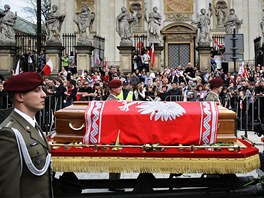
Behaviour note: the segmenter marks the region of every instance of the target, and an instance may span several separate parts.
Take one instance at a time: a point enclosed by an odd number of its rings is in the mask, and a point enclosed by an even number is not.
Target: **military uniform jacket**
[[[106,101],[113,100],[120,100],[118,98],[111,94],[107,97]]]
[[[219,105],[221,105],[221,102],[219,98],[219,97],[220,96],[215,93],[211,91],[210,90],[205,99],[205,101],[209,101],[218,102]]]
[[[45,137],[41,137],[38,130],[36,129],[20,115],[14,111],[13,111],[0,126],[0,195],[1,198],[49,198],[53,197],[52,189],[51,172],[51,167],[41,176],[37,176],[32,174],[28,169],[22,156],[23,161],[23,165],[22,174],[21,173],[21,158],[19,154],[18,146],[16,140],[13,130],[11,128],[17,129],[21,134],[26,144],[27,149],[33,164],[34,164],[37,169],[41,169],[44,166],[47,154],[50,149]]]

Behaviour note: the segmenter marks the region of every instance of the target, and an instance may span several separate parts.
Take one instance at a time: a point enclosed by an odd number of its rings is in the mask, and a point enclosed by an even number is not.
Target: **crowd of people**
[[[224,107],[235,110],[234,101],[235,95],[240,97],[242,100],[249,96],[254,97],[259,96],[263,96],[264,92],[264,66],[257,65],[256,69],[248,67],[247,70],[248,75],[245,79],[242,74],[237,74],[236,79],[236,83],[234,83],[234,77],[230,72],[226,73],[216,68],[214,71],[207,70],[202,72],[197,68],[188,63],[188,66],[166,67],[163,72],[157,71],[155,73],[151,67],[148,72],[145,69],[125,74],[116,67],[105,67],[94,69],[90,71],[86,71],[82,74],[72,72],[64,67],[57,77],[45,77],[45,80],[48,94],[63,98],[63,107],[71,105],[73,101],[77,101],[106,100],[109,94],[109,90],[108,83],[114,79],[118,79],[122,81],[122,97],[119,99],[127,99],[129,94],[129,100],[152,101],[152,100],[165,101],[204,101],[209,92],[210,88],[209,81],[215,78],[221,78],[223,81],[223,87],[218,94],[219,94],[220,102]]]
[[[85,71],[82,75],[77,73],[72,74],[70,71],[62,70],[57,78],[46,78],[47,90],[47,94],[53,94],[58,97],[63,97],[65,106],[71,105],[73,101],[79,100],[81,101],[102,100],[106,100],[109,94],[109,90],[108,83],[114,79],[118,79],[122,81],[122,96],[120,99],[127,99],[129,94],[129,100],[151,101],[153,100],[166,101],[204,101],[209,92],[210,88],[210,80],[217,78],[221,78],[223,81],[223,87],[218,94],[219,94],[220,102],[224,107],[235,110],[234,97],[238,96],[243,100],[248,96],[252,97],[263,96],[264,90],[264,66],[257,66],[256,69],[247,68],[248,72],[248,77],[246,78],[239,74],[236,77],[236,83],[234,83],[234,77],[230,72],[225,73],[221,70],[216,69],[213,71],[207,70],[202,72],[197,68],[188,63],[188,66],[166,67],[163,72],[154,72],[152,68],[148,71],[142,70],[141,73],[138,69],[131,73],[125,73],[121,71],[116,67],[93,69],[90,71]]]

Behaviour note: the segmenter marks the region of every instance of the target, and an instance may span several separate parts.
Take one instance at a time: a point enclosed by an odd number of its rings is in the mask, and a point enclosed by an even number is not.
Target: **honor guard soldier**
[[[108,83],[108,85],[110,90],[110,94],[106,100],[108,101],[111,100],[119,100],[118,95],[121,93],[122,89],[122,82],[119,80],[113,80]],[[109,173],[109,179],[112,180],[119,180],[121,176],[121,174],[119,173]],[[124,189],[114,188],[109,188],[110,191],[124,191]]]
[[[108,83],[108,84],[110,91],[110,93],[107,99],[106,98],[107,102],[109,100],[119,100],[118,95],[121,93],[122,89],[122,84],[120,80],[113,80]]]
[[[218,103],[218,105],[221,105],[220,98],[219,100],[219,95],[221,92],[223,87],[222,86],[224,82],[223,81],[221,78],[215,78],[209,81],[210,89],[210,90],[205,99],[205,101],[213,101]]]
[[[0,126],[0,143],[1,147],[0,152],[0,198],[53,198],[51,171],[51,157],[49,145],[42,131],[36,122],[35,117],[36,113],[44,108],[46,95],[42,88],[43,78],[40,73],[32,72],[25,72],[8,79],[4,84],[4,90],[8,92],[8,95],[13,104],[14,109],[11,113],[3,122]]]

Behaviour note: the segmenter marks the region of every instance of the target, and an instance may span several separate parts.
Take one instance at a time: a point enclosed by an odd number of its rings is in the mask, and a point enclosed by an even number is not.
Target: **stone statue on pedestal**
[[[7,4],[5,5],[4,6],[4,11],[2,12],[0,12],[0,45],[14,45],[16,44],[14,28],[17,17],[16,12],[15,14],[11,11],[9,10],[11,9],[9,5]]]
[[[116,23],[116,30],[121,39],[120,46],[128,46],[132,45],[132,39],[131,41],[132,33],[132,22],[135,20],[133,16],[131,16],[127,13],[127,9],[124,7],[121,8],[121,13],[117,16]]]
[[[161,17],[160,13],[156,12],[158,11],[158,9],[157,7],[153,7],[153,12],[151,12],[145,17],[148,24],[149,39],[149,43],[160,43],[160,29],[162,17]]]
[[[217,20],[217,27],[219,28],[223,28],[226,21],[228,9],[226,2],[223,0],[219,0],[216,5],[215,9],[215,13]]]
[[[90,8],[87,6],[83,6],[77,20],[74,20],[75,23],[78,27],[79,37],[78,41],[78,45],[91,45],[90,35],[91,27],[94,21],[95,17],[95,13],[91,12]]]
[[[235,15],[235,11],[234,9],[230,9],[230,13],[225,24],[224,23],[225,29],[227,34],[233,34],[233,30],[235,29],[237,34],[238,32],[239,28],[240,30],[241,25],[243,22],[242,18],[240,21],[238,18],[236,14]]]
[[[200,12],[202,13],[198,16],[197,20],[193,20],[192,22],[193,24],[197,24],[197,26],[199,30],[198,42],[198,46],[210,46],[210,27],[212,12],[212,8],[210,3],[209,5],[209,9],[207,14],[205,9],[201,9]]]
[[[61,26],[64,20],[65,16],[66,15],[59,14],[58,11],[58,7],[57,5],[53,5],[52,8],[52,10],[48,13],[46,21],[46,27],[48,39],[47,37],[47,43],[51,43],[56,45],[56,44],[60,43],[61,44],[60,34],[61,30]]]

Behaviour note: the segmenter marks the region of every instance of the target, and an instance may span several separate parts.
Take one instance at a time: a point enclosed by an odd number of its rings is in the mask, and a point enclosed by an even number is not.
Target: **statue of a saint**
[[[158,14],[158,9],[157,7],[153,7],[153,11],[149,13],[147,21],[148,25],[149,37],[149,43],[160,43],[160,29],[162,17],[161,16],[159,12]]]
[[[131,16],[127,13],[127,9],[124,7],[121,8],[121,13],[117,16],[116,23],[116,30],[119,35],[121,39],[121,45],[132,45],[131,37],[132,35],[132,22],[135,20],[133,16]]]
[[[0,12],[0,43],[7,45],[14,45],[16,44],[14,28],[17,17],[18,16],[11,11],[9,10],[11,9],[9,5],[7,4],[5,5],[4,6],[4,11],[2,12]]]
[[[192,21],[192,23],[197,24],[198,29],[199,28],[198,45],[199,46],[210,46],[210,27],[212,12],[211,4],[209,4],[209,10],[207,14],[205,9],[201,9],[200,11],[201,13],[196,21]]]
[[[215,13],[217,20],[217,27],[222,28],[223,28],[226,21],[227,14],[228,8],[226,2],[223,0],[219,0],[216,5],[215,9]]]
[[[140,24],[142,16],[142,8],[140,3],[133,2],[130,7],[130,12],[132,17],[133,16],[134,18],[133,25],[133,29],[135,27],[140,27]]]
[[[52,8],[52,10],[48,13],[46,21],[47,35],[48,36],[47,41],[52,42],[56,42],[61,43],[60,35],[62,22],[64,21],[65,15],[59,14],[58,11],[58,7],[57,5],[53,5]]]
[[[89,34],[90,36],[91,27],[94,21],[95,17],[95,13],[91,12],[90,8],[87,6],[83,6],[77,20],[74,20],[74,21],[78,27],[79,35],[80,33],[79,38],[78,40],[80,44],[86,44],[91,42],[90,39]]]
[[[233,34],[233,30],[235,29],[237,34],[238,32],[239,28],[240,30],[241,25],[243,22],[242,18],[240,21],[238,18],[236,14],[235,15],[235,11],[234,9],[230,9],[230,13],[225,24],[224,23],[225,29],[227,34]]]

